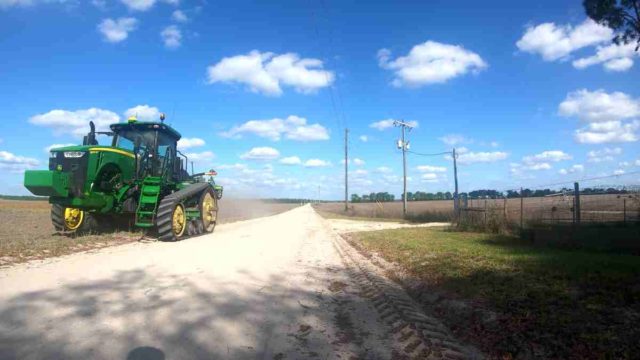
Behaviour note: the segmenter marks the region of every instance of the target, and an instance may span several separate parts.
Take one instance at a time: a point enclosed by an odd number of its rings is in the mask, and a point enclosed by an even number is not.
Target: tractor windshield
[[[122,130],[117,133],[114,141],[114,145],[119,148],[129,150],[135,153],[138,163],[138,176],[142,177],[147,176],[161,176],[172,168],[175,157],[175,149],[176,143],[175,138],[161,131],[153,129],[137,129],[133,130]]]

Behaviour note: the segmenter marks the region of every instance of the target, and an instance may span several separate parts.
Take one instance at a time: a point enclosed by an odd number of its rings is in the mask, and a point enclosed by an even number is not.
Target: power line
[[[344,116],[340,116],[336,103],[333,85],[330,83],[329,78],[327,71],[323,70],[322,72],[328,85],[332,107],[335,121],[336,121],[339,128],[344,128],[344,122],[343,120]],[[316,38],[316,44],[325,59],[328,59],[326,49],[322,46],[321,46],[318,16],[314,10],[313,3],[312,6],[310,6]]]
[[[543,187],[556,186],[565,184],[569,184],[577,182],[583,182],[611,178],[615,178],[623,176],[633,175],[640,174],[640,171],[633,171],[635,172],[630,172],[622,174],[615,174],[603,176],[587,178],[584,178],[576,180],[572,180],[561,182],[551,183],[533,186],[531,188],[539,188]],[[517,190],[517,188],[513,188],[511,189],[505,189],[508,190]]]
[[[416,152],[409,150],[406,151],[415,155],[424,156],[435,156],[446,155],[450,155],[453,153],[450,151],[438,153],[433,153],[429,154]]]

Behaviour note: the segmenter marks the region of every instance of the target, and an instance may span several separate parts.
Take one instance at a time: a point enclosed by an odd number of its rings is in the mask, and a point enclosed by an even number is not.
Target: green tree
[[[362,199],[361,198],[360,196],[356,194],[352,194],[351,197],[351,202],[354,203],[360,203]]]
[[[617,32],[613,40],[617,44],[621,44],[636,43],[636,52],[640,47],[640,0],[584,0],[583,5],[588,16],[596,22],[600,24],[608,27]]]

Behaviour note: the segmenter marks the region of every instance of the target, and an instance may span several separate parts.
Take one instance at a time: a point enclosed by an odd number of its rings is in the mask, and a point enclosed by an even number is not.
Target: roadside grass
[[[534,247],[528,245],[518,238],[502,235],[420,228],[354,233],[352,239],[369,251],[377,252],[385,259],[399,264],[427,287],[448,295],[447,296],[499,314],[493,326],[470,319],[468,326],[449,324],[486,351],[501,357],[604,358],[627,358],[640,353],[640,327],[636,326],[640,318],[640,256]]]

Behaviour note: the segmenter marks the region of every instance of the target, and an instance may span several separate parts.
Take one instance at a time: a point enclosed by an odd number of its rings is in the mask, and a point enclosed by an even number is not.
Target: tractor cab
[[[130,117],[126,123],[117,123],[110,126],[113,133],[112,147],[129,151],[134,153],[136,160],[135,178],[143,179],[148,176],[161,177],[168,180],[183,181],[189,176],[186,170],[187,158],[177,150],[177,141],[182,137],[177,131],[162,122],[140,122],[134,117]],[[165,120],[163,115],[160,120]]]

